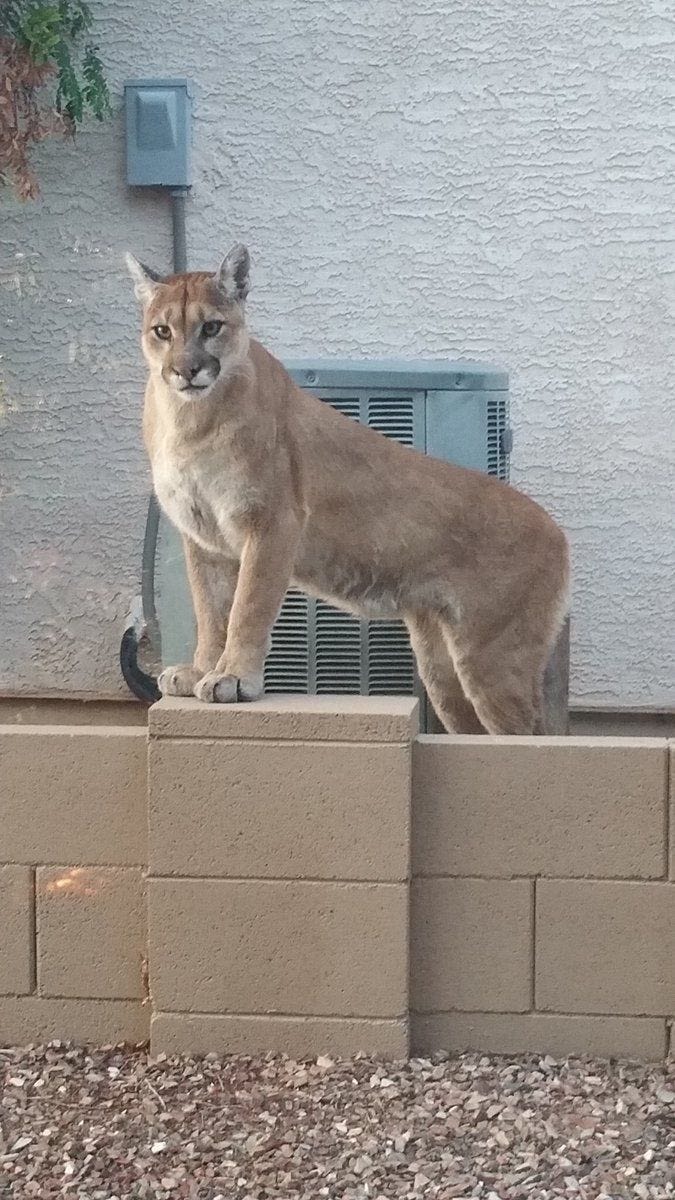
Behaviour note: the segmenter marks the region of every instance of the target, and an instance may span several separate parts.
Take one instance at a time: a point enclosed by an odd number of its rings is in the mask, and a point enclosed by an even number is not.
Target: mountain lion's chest
[[[171,448],[164,446],[156,449],[152,455],[152,470],[154,489],[160,505],[174,525],[184,534],[210,552],[241,552],[246,536],[242,518],[250,505],[250,488],[240,472],[228,469],[221,461],[204,456],[193,462],[172,452]]]

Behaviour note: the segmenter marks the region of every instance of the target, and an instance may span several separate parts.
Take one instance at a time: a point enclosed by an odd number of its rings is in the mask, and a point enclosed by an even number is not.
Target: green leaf
[[[111,106],[109,93],[103,72],[103,67],[97,53],[97,47],[89,43],[85,49],[82,66],[83,82],[82,93],[86,105],[98,120],[103,120],[111,111]]]
[[[39,65],[46,63],[53,57],[61,35],[61,20],[58,7],[50,4],[30,8],[25,14],[19,26],[19,38],[27,48],[34,61]]]
[[[76,124],[82,120],[84,109],[84,100],[81,88],[73,66],[70,51],[66,43],[61,41],[58,45],[54,55],[59,67],[58,85],[56,99],[57,110],[64,113]]]
[[[71,38],[75,39],[90,28],[92,23],[92,15],[89,5],[83,0],[60,0],[60,6],[64,26]]]

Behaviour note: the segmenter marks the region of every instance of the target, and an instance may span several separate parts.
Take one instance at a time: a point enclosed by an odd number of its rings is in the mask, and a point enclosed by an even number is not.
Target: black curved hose
[[[154,572],[160,514],[159,503],[152,492],[149,499],[142,555],[141,580],[141,592],[143,620],[147,628],[148,637],[157,659],[161,662],[161,633],[155,604],[154,583]]]
[[[122,637],[120,647],[120,666],[124,679],[132,693],[139,699],[149,704],[153,704],[162,697],[155,678],[143,671],[138,662],[138,640],[136,631],[133,626],[128,626]]]
[[[141,640],[149,642],[155,660],[161,662],[161,637],[154,596],[154,568],[159,522],[159,508],[155,495],[151,494],[148,505],[143,547],[141,577],[141,596],[134,599],[121,641],[119,658],[122,675],[131,692],[139,699],[147,703],[154,703],[161,697],[155,677],[144,671],[139,664],[138,657]]]

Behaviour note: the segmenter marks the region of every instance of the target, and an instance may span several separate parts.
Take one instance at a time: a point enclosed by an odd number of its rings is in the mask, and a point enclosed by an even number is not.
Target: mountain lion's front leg
[[[235,560],[211,554],[189,538],[184,537],[184,554],[197,628],[197,642],[193,663],[167,667],[159,676],[158,685],[162,695],[192,696],[197,683],[214,668],[223,653],[226,643],[228,621],[234,597],[239,567]]]
[[[269,649],[272,629],[290,582],[299,536],[299,523],[294,519],[288,518],[249,535],[242,554],[238,580],[230,616],[225,650],[214,668],[194,687],[194,694],[203,701],[221,703],[254,700],[262,696],[264,663]]]

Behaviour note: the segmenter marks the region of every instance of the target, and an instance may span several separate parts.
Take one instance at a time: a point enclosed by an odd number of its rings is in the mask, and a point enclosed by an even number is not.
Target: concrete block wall
[[[165,701],[151,711],[149,727],[149,950],[153,1007],[150,1042],[154,1052],[279,1050],[301,1055],[353,1052],[357,1048],[399,1058],[408,1053],[408,898],[412,740],[416,729],[416,701],[288,697],[242,708],[203,709],[192,703]]]
[[[145,1040],[149,1026],[145,962],[146,952],[144,877],[147,854],[146,813],[146,732],[142,729],[30,726],[7,726],[0,730],[0,1045],[12,1045],[58,1038],[102,1043]]]
[[[669,839],[669,748],[666,740],[617,738],[481,738],[458,737],[418,737],[414,749],[411,951],[412,1045],[422,1053],[436,1048],[475,1049],[509,1053],[539,1051],[662,1058],[666,1052],[675,1006],[675,877]]]
[[[405,699],[271,697],[257,705],[208,708],[189,701],[163,701],[149,712],[149,728],[9,726],[0,731],[0,1045],[56,1038],[99,1042],[151,1040],[153,1052],[284,1051],[296,1056],[364,1051],[392,1057],[441,1049],[663,1058],[675,1012],[675,801],[667,786],[675,777],[674,746],[661,739],[417,737],[416,702]]]

